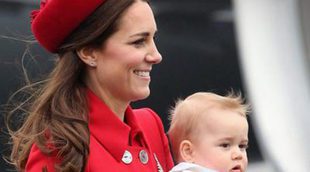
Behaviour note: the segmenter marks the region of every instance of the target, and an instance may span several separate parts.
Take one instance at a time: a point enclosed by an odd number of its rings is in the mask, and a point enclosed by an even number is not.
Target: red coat
[[[90,133],[90,153],[85,172],[155,172],[161,169],[165,172],[169,171],[173,167],[173,163],[169,148],[168,143],[160,118],[151,110],[146,108],[142,109],[133,110],[129,107],[126,109],[125,116],[126,123],[122,122],[98,97],[89,91],[88,95],[90,103],[89,115],[90,119],[89,123]],[[42,172],[42,167],[47,166],[49,172],[54,172],[54,165],[57,160],[52,156],[48,156],[44,154],[34,145],[31,150],[26,167],[26,172]]]

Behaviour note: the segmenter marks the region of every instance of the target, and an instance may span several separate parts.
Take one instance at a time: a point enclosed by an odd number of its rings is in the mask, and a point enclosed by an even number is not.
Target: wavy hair
[[[136,0],[107,0],[99,7],[70,35],[58,49],[58,59],[53,70],[46,80],[23,87],[20,91],[25,92],[31,92],[28,98],[8,113],[7,123],[11,137],[12,145],[12,150],[10,160],[16,167],[20,171],[24,171],[27,162],[31,147],[35,144],[41,151],[49,156],[54,156],[61,160],[59,164],[55,164],[56,171],[72,171],[77,172],[84,171],[89,154],[89,142],[90,134],[88,126],[88,103],[85,91],[84,76],[85,65],[77,55],[76,51],[85,46],[101,47],[110,36],[117,31],[120,19],[125,10],[133,4]],[[12,116],[20,111],[25,112],[26,116],[20,128],[14,130],[9,121],[12,120]],[[41,171],[47,171],[46,167]]]

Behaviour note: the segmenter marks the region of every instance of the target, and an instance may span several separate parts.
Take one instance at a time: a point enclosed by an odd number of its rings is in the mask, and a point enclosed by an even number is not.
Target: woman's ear
[[[192,143],[190,142],[192,141],[187,140],[183,140],[180,144],[180,148],[179,148],[180,153],[180,157],[181,157],[183,161],[188,162],[194,163],[194,148]]]
[[[84,47],[76,51],[77,54],[82,61],[86,64],[92,67],[96,67],[97,65],[97,52],[94,48],[90,47]]]

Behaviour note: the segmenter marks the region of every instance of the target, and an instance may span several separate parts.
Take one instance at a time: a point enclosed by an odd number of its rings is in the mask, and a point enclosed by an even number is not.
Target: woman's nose
[[[157,64],[161,62],[162,61],[162,57],[155,44],[154,42],[153,45],[149,52],[146,56],[146,60],[151,63],[153,64]]]

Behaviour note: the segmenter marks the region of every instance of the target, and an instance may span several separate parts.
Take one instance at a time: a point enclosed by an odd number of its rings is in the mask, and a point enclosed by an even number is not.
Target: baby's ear
[[[180,144],[180,157],[181,157],[183,161],[187,162],[194,163],[194,159],[193,154],[194,156],[193,143],[192,145],[191,141],[187,140],[183,140]]]

